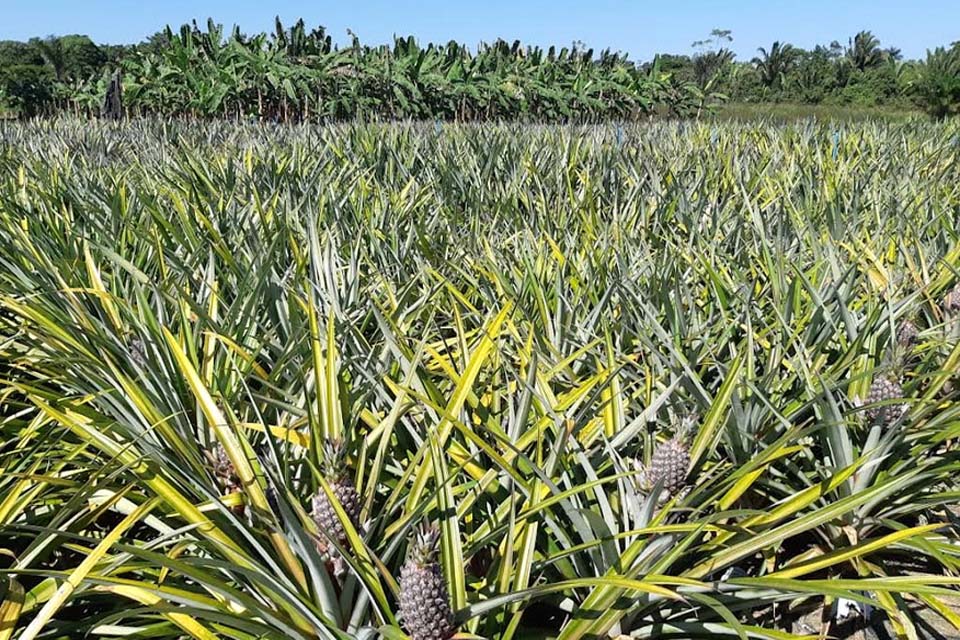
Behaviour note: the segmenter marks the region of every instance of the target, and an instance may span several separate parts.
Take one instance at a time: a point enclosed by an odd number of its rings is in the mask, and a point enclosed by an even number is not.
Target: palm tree
[[[761,82],[767,87],[780,86],[783,78],[793,65],[797,56],[797,50],[789,43],[782,44],[776,40],[768,51],[762,47],[758,48],[760,55],[752,60],[760,74]]]
[[[848,46],[845,53],[847,61],[855,68],[861,71],[878,66],[884,62],[886,55],[884,51],[880,48],[880,41],[869,31],[861,31],[849,40]]]
[[[63,81],[65,74],[67,62],[62,40],[55,36],[50,36],[45,39],[34,39],[32,42],[43,59],[46,64],[51,68],[57,81]]]
[[[883,50],[885,56],[889,61],[894,62],[900,61],[903,57],[901,49],[897,47],[891,46]]]
[[[928,50],[926,59],[918,70],[917,92],[922,106],[927,113],[939,120],[951,116],[960,114],[960,43],[954,43],[950,49],[939,47],[932,51]]]
[[[696,82],[700,87],[704,88],[718,78],[723,70],[733,62],[735,55],[733,51],[724,48],[714,51],[708,51],[696,54],[693,58],[693,71]]]
[[[722,70],[727,67],[733,62],[735,55],[731,50],[725,47],[723,43],[730,43],[733,39],[731,30],[714,28],[707,39],[695,41],[691,46],[699,51],[693,57],[693,71],[696,82],[701,88],[706,88],[718,78]]]

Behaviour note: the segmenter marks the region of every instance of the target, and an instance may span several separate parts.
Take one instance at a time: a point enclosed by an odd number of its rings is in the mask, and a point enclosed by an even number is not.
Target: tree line
[[[924,60],[904,60],[898,47],[885,47],[871,31],[861,31],[842,44],[838,40],[806,50],[778,40],[760,49],[750,61],[737,61],[728,46],[732,37],[729,31],[715,30],[708,39],[693,44],[701,50],[691,56],[661,56],[661,67],[683,81],[710,82],[723,94],[736,101],[765,103],[830,104],[919,108],[938,118],[956,115],[960,109],[960,42],[928,50]]]
[[[82,34],[0,43],[0,112],[22,117],[68,113],[84,116],[96,114],[115,72],[121,73],[124,107],[128,114],[293,121],[327,121],[360,117],[462,120],[594,121],[645,117],[658,114],[682,117],[695,116],[720,101],[827,103],[920,107],[938,119],[960,112],[960,43],[930,50],[924,60],[904,61],[896,48],[884,47],[868,30],[851,37],[845,47],[836,42],[807,51],[779,41],[759,50],[756,59],[739,62],[729,47],[731,32],[717,29],[706,39],[694,43],[691,55],[662,55],[640,64],[611,49],[597,52],[578,42],[568,47],[537,47],[499,40],[472,50],[456,42],[420,45],[412,36],[377,46],[364,45],[352,33],[350,45],[337,46],[323,27],[308,30],[302,20],[287,28],[277,18],[273,32],[248,35],[235,28],[228,33],[211,19],[203,28],[195,22],[175,30],[168,28],[135,45],[99,45]]]

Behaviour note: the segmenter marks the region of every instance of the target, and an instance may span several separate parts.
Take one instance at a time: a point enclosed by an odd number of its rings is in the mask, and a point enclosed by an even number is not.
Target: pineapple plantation
[[[265,127],[224,123],[140,121],[112,125],[63,120],[0,126],[0,640],[96,638],[230,639],[667,638],[953,637],[960,635],[960,151],[956,125],[877,124],[652,123],[622,127],[367,125]]]

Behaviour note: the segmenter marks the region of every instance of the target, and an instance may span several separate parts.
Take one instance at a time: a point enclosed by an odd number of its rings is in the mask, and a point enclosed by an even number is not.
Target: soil
[[[833,638],[839,640],[899,640],[886,615],[882,610],[874,610],[869,620],[865,620],[862,616],[852,616],[841,622],[831,621],[823,616],[823,609],[819,608],[796,619],[792,625],[791,632],[795,634],[817,635],[822,638]],[[925,606],[915,605],[911,610],[918,637],[922,640],[957,640],[960,636],[960,631],[943,618]],[[941,598],[954,611],[960,614],[960,598]]]

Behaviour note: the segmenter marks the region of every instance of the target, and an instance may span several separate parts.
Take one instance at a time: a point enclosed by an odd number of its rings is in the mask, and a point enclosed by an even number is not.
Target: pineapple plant
[[[331,440],[326,442],[323,448],[324,456],[323,466],[324,476],[333,494],[354,526],[358,527],[360,507],[360,497],[346,466],[346,447],[341,440]],[[347,542],[346,531],[340,519],[337,515],[326,491],[321,486],[312,499],[311,515],[322,535],[317,545],[322,552],[327,552],[330,546],[327,541],[333,541],[341,545]]]
[[[401,569],[400,586],[400,613],[403,626],[414,640],[446,640],[453,636],[456,630],[447,587],[438,558],[439,531],[435,526],[424,525],[415,535],[407,560]]]

